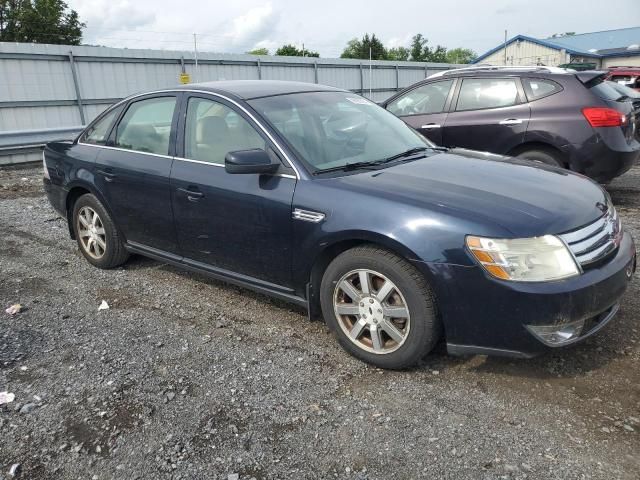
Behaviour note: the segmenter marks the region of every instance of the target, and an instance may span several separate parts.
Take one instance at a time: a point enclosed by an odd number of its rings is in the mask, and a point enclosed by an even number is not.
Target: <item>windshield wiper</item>
[[[402,158],[414,156],[414,155],[427,150],[446,151],[449,149],[442,147],[414,147],[398,154],[380,160],[361,162],[357,162],[349,163],[316,171],[313,175],[318,175],[326,172],[341,171],[349,171],[359,169],[373,168]]]
[[[385,163],[393,161],[402,158],[411,156],[423,151],[430,149],[427,147],[415,147],[405,151],[392,156],[386,158],[380,161],[381,163]]]

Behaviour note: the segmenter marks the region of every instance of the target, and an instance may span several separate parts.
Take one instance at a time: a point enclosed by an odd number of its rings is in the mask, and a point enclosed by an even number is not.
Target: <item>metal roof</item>
[[[627,47],[640,44],[640,26],[622,29],[580,34],[561,37],[540,39],[523,35],[517,35],[506,41],[507,45],[519,41],[527,41],[550,48],[558,50],[564,49],[571,54],[597,58],[613,56],[623,56],[640,55],[640,50],[634,49],[628,50]],[[485,58],[505,47],[503,42],[496,47],[479,56],[473,63],[479,63]],[[616,52],[601,52],[597,50],[610,50],[615,48]]]

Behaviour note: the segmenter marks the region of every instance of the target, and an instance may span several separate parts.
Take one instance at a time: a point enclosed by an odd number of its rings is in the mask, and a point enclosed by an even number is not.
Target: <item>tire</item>
[[[320,298],[323,315],[329,327],[333,331],[342,347],[355,357],[378,367],[388,369],[403,369],[415,365],[431,351],[440,337],[441,329],[432,292],[424,278],[416,268],[402,258],[387,250],[373,246],[361,246],[346,251],[336,257],[326,269],[321,284]],[[367,295],[361,285],[363,277],[369,286]],[[346,291],[359,298],[353,299]]]
[[[73,207],[72,221],[75,235],[80,251],[89,263],[101,269],[109,269],[117,267],[125,263],[129,256],[121,237],[110,215],[100,201],[93,194],[84,194],[78,198]]]
[[[565,166],[561,159],[559,154],[550,150],[542,149],[533,149],[524,151],[516,155],[517,158],[521,158],[541,163],[552,166],[561,168],[565,168]]]

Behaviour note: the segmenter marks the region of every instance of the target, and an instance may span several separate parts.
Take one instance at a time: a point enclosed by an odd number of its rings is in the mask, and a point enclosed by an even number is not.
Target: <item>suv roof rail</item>
[[[491,71],[534,72],[557,73],[559,74],[574,73],[576,70],[565,68],[546,66],[498,66],[488,65],[478,65],[470,67],[465,67],[456,69],[446,70],[431,75],[427,78],[434,78],[453,74],[480,71]]]

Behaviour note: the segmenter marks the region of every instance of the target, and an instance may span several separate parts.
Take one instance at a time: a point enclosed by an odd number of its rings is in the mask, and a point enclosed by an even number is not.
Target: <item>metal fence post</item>
[[[363,69],[363,65],[361,62],[359,66],[360,70],[360,93],[363,94],[364,94],[364,80]]]
[[[424,69],[425,73],[425,78],[429,77],[428,76],[428,65],[425,63]]]
[[[399,81],[399,65],[396,64],[395,68],[396,72],[396,91],[398,91],[400,90]]]
[[[258,79],[260,80],[262,79],[261,64],[260,58],[258,58],[257,61],[257,67]]]
[[[314,76],[316,85],[318,82],[319,84],[318,77],[318,65],[317,61],[314,61]]]
[[[80,88],[79,82],[76,70],[75,65],[74,57],[72,51],[69,51],[68,55],[73,79],[76,96],[76,100],[79,112],[82,125],[86,125],[85,117]]]

